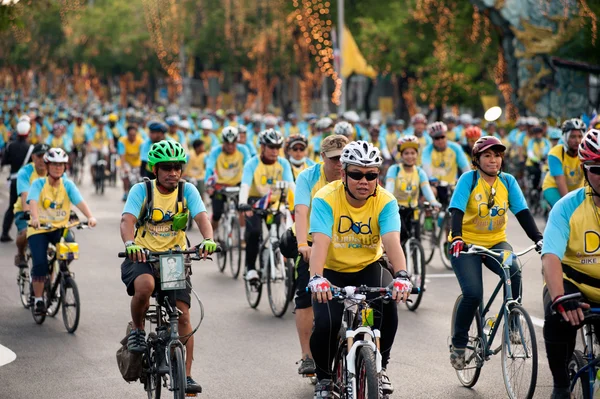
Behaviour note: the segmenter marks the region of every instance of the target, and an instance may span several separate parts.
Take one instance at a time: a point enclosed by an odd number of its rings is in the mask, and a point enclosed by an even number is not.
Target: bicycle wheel
[[[172,378],[171,384],[171,388],[174,394],[174,399],[185,399],[186,380],[185,363],[182,350],[180,347],[175,347],[172,352],[170,365]]]
[[[31,306],[30,299],[31,294],[30,287],[29,266],[26,268],[19,269],[19,273],[17,279],[17,283],[19,288],[20,298],[22,304],[25,309],[27,309]]]
[[[570,397],[577,399],[585,399],[590,397],[590,392],[589,377],[587,372],[583,372],[578,378],[575,384],[571,393],[573,395]],[[583,368],[586,363],[586,361],[582,352],[576,349],[573,353],[567,367],[569,373],[570,381],[573,382],[576,374],[579,370]]]
[[[446,214],[446,216],[443,220],[438,232],[438,237],[437,242],[438,248],[442,262],[447,269],[452,270],[449,251],[448,246],[447,228],[449,223],[449,218]]]
[[[285,261],[278,248],[273,251],[273,261],[267,263],[267,289],[269,302],[273,315],[277,317],[282,317],[285,313],[288,307],[289,301],[288,292],[289,288],[288,269]]]
[[[434,256],[435,250],[437,246],[437,226],[434,219],[429,222],[425,222],[425,216],[424,212],[420,212],[420,232],[421,236],[420,238],[423,248],[425,255],[423,259],[425,264],[429,264]]]
[[[469,388],[475,385],[480,375],[483,364],[483,344],[481,339],[482,331],[481,320],[479,316],[480,312],[479,306],[469,329],[469,340],[465,352],[465,356],[466,364],[464,370],[456,370],[457,376],[462,385]],[[451,325],[451,336],[454,336],[454,325],[459,303],[462,299],[462,294],[458,296],[453,309]]]
[[[62,295],[61,291],[58,287],[57,282],[60,277],[60,272],[59,265],[58,261],[53,261],[53,265],[49,276],[50,282],[49,287],[49,299],[47,303],[47,315],[51,317],[55,317],[59,310],[62,302]],[[53,292],[52,287],[57,287]]]
[[[47,314],[47,313],[36,315],[35,312],[34,300],[32,296],[31,298],[31,306],[30,306],[32,314],[34,320],[37,324],[41,324],[45,321]],[[50,283],[47,278],[46,280],[42,297],[43,301],[47,304],[49,303],[49,299],[50,295],[49,296],[50,290]]]
[[[261,279],[254,281],[249,281],[244,278],[245,289],[247,301],[251,308],[256,308],[259,304],[261,299],[262,293],[262,283]],[[260,271],[264,270],[263,264],[265,256],[268,263],[268,249],[263,247],[259,254],[259,261],[261,266]],[[259,274],[261,273],[259,270]]]
[[[229,254],[228,255],[228,259],[231,272],[234,279],[238,278],[241,268],[241,230],[238,217],[236,215],[231,218],[231,228],[229,232],[228,243]]]
[[[357,383],[357,399],[380,399],[380,382],[375,359],[375,355],[372,349],[366,346],[361,346],[358,352],[356,361]]]
[[[424,250],[420,241],[415,239],[409,239],[409,252],[407,255],[407,267],[413,286],[421,288],[418,294],[412,298],[412,302],[406,302],[406,305],[409,310],[414,311],[417,309],[422,299],[424,293],[426,273],[426,268],[424,260],[425,257]]]
[[[223,273],[225,269],[229,250],[227,243],[227,234],[226,230],[227,218],[222,217],[219,222],[217,230],[217,238],[218,242],[223,250],[217,253],[217,266],[220,272]]]
[[[532,398],[536,388],[538,362],[537,343],[533,324],[528,314],[524,308],[518,305],[516,305],[511,308],[505,323],[509,323],[508,331],[510,336],[506,336],[506,329],[503,329],[502,354],[502,369],[505,385],[509,398],[513,399],[522,398]]]
[[[66,329],[70,333],[74,333],[78,326],[80,315],[80,301],[78,289],[74,279],[68,275],[61,283],[61,294],[63,303],[62,310],[63,323]]]

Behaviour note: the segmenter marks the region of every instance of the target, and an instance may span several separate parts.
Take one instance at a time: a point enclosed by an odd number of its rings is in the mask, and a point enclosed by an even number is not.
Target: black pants
[[[5,212],[2,229],[2,236],[8,235],[9,232],[14,219],[14,213],[13,209],[14,205],[18,198],[17,191],[17,183],[16,179],[11,180],[10,189],[8,208],[6,212]]]
[[[565,322],[560,314],[552,314],[551,306],[552,302],[546,285],[543,291],[543,299],[545,314],[543,332],[549,366],[553,377],[554,387],[564,389],[569,388],[569,375],[567,366],[575,347],[577,331],[582,325],[574,327],[569,323]],[[564,280],[564,287],[565,295],[580,292],[576,286],[567,280]],[[593,326],[596,334],[600,333],[600,323]],[[600,304],[590,302],[584,299],[584,301],[590,303],[591,307],[600,307]]]
[[[256,269],[256,259],[258,255],[260,241],[262,234],[262,217],[254,213],[251,217],[245,216],[246,228],[244,237],[246,244],[246,264],[247,270],[251,270]],[[248,197],[248,204],[252,205],[261,198],[259,197]],[[274,223],[279,223],[279,216],[275,219]]]
[[[542,174],[540,167],[536,164],[536,165],[527,167],[527,174],[529,175],[529,179],[531,179],[532,184],[532,188],[538,189],[540,188],[541,172]]]
[[[338,336],[342,321],[344,304],[333,300],[326,303],[319,303],[313,300],[314,326],[310,341],[310,348],[317,367],[317,379],[331,378],[332,370],[332,365],[338,349]],[[385,261],[380,260],[355,273],[343,273],[325,269],[324,276],[334,285],[340,287],[365,285],[373,287],[384,287],[389,285],[393,279],[386,267]],[[381,301],[376,301],[372,304],[374,315],[374,328],[381,330],[381,344],[382,364],[385,369],[389,360],[390,353],[396,333],[398,322],[397,305],[393,301],[385,304]]]

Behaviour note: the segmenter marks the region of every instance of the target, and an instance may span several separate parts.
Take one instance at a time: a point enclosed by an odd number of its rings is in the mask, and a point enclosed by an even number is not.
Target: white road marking
[[[543,328],[544,322],[544,320],[530,315],[530,317],[532,321],[533,324],[538,327]]]
[[[17,357],[15,353],[8,348],[4,346],[0,345],[0,367],[4,365],[8,364],[14,361]]]
[[[455,278],[455,274],[451,273],[440,273],[438,274],[426,274],[426,280],[429,278]]]

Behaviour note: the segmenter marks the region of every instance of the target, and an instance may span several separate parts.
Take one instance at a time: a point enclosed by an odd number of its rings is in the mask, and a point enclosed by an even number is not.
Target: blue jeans
[[[33,281],[45,281],[49,269],[48,264],[47,253],[49,244],[56,244],[60,241],[62,229],[61,229],[43,233],[35,234],[28,237],[28,244],[30,249],[32,261],[31,277]],[[73,242],[74,240],[70,231],[65,240],[68,242]]]
[[[502,278],[504,278],[504,272],[501,266],[502,258],[496,257],[501,263],[499,264],[488,256],[476,255],[467,255],[461,254],[458,258],[452,257],[451,263],[462,291],[463,297],[458,307],[455,319],[454,330],[454,335],[452,338],[452,345],[457,348],[465,348],[468,342],[468,332],[477,310],[477,307],[483,302],[483,296],[482,263],[490,270]],[[511,282],[513,298],[517,299],[521,291],[521,275],[516,258],[510,268]],[[506,242],[500,242],[489,249],[507,249],[512,250],[512,247]],[[504,289],[508,287],[505,284]]]

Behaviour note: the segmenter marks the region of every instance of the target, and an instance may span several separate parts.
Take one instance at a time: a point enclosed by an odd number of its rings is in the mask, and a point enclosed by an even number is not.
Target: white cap
[[[22,121],[17,124],[17,132],[19,136],[26,136],[30,132],[31,126],[29,122],[27,121]]]
[[[20,116],[18,120],[20,122],[26,122],[30,123],[31,119],[29,115],[23,114],[25,115]]]
[[[351,110],[343,113],[342,116],[344,119],[352,123],[357,123],[360,121],[360,117],[359,116],[355,111]]]
[[[190,129],[191,127],[191,126],[188,120],[181,120],[180,122],[179,120],[178,126],[184,129]]]
[[[213,124],[212,120],[208,119],[203,119],[200,124],[200,128],[203,130],[212,130],[213,128]]]

